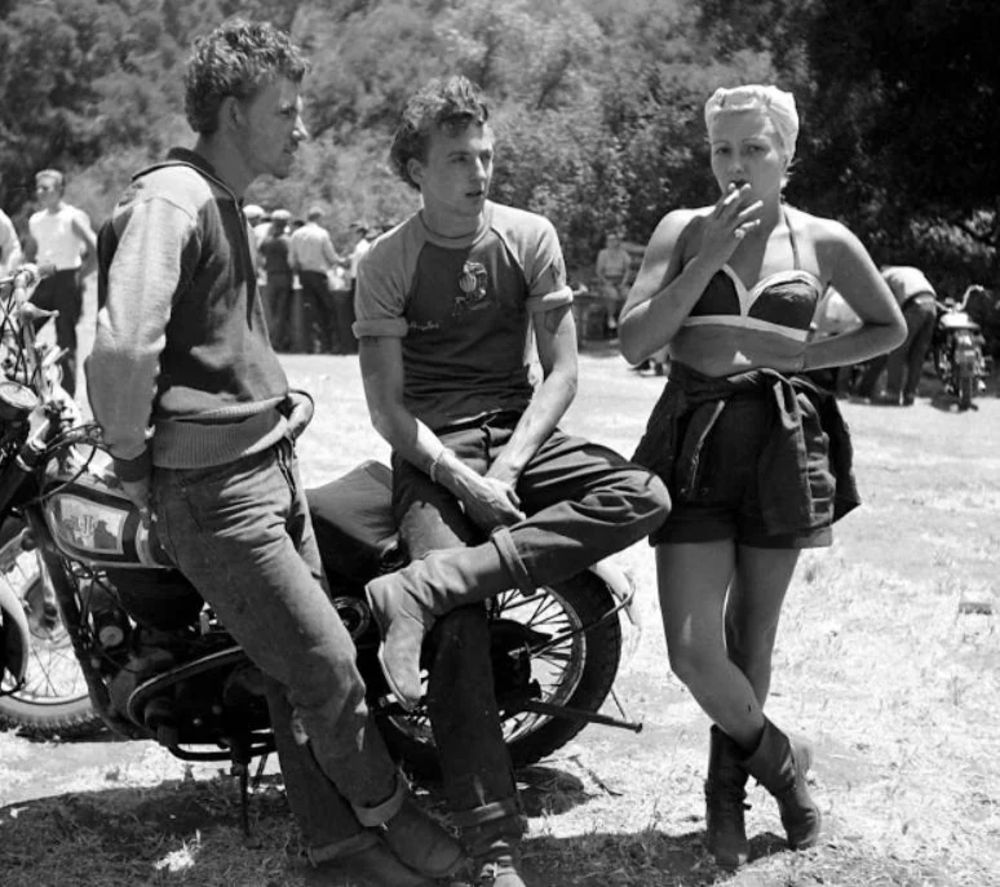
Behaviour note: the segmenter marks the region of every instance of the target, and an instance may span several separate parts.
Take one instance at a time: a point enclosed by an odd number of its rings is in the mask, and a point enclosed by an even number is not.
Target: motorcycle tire
[[[949,382],[949,378],[951,371],[950,360],[946,348],[942,345],[936,345],[933,349],[933,363],[937,377],[947,386]]]
[[[976,381],[974,373],[963,371],[960,375],[958,381],[958,407],[959,411],[966,411],[972,407],[974,392]]]
[[[92,707],[84,677],[77,661],[68,633],[63,625],[57,608],[45,605],[45,587],[37,554],[22,547],[25,525],[7,521],[0,535],[5,540],[0,549],[0,581],[7,582],[25,606],[31,636],[25,681],[21,687],[6,695],[10,687],[4,686],[5,695],[0,696],[0,728],[17,729],[21,735],[35,739],[76,739],[90,737],[104,730],[105,726]]]
[[[588,632],[575,634],[560,646],[555,657],[560,663],[555,679],[542,686],[541,701],[594,712],[600,709],[611,689],[619,668],[622,651],[622,628],[618,616],[599,622],[615,605],[615,598],[602,579],[588,571],[544,590],[546,606],[558,608],[566,625],[576,629],[594,625]],[[527,767],[550,755],[574,738],[588,723],[583,721],[516,711],[500,720],[514,769]],[[379,722],[389,750],[415,778],[434,781],[441,778],[434,740],[425,705],[410,714],[381,714]],[[499,619],[509,618],[508,612],[518,608],[521,595],[513,590],[497,599]],[[541,663],[532,656],[532,678]],[[529,619],[525,624],[536,629],[540,626]]]

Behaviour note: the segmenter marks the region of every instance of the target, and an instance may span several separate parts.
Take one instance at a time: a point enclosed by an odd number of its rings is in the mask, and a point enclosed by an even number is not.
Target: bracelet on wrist
[[[434,457],[431,462],[428,469],[428,475],[433,483],[438,483],[437,473],[440,465],[446,454],[452,452],[446,447],[442,447]]]

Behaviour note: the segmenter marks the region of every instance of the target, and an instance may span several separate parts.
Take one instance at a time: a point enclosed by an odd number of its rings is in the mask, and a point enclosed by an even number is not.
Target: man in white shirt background
[[[293,232],[290,239],[289,262],[294,273],[298,275],[302,293],[302,303],[299,307],[306,319],[306,330],[313,328],[308,341],[304,343],[307,351],[330,353],[336,340],[335,326],[336,320],[328,275],[341,260],[334,247],[329,232],[320,224],[325,215],[323,207],[313,206],[308,210],[306,223]]]
[[[77,372],[77,326],[83,309],[84,279],[96,266],[96,237],[87,214],[63,200],[65,181],[61,170],[43,169],[35,175],[37,201],[40,208],[29,217],[30,240],[27,251],[28,260],[43,264],[51,264],[55,269],[54,273],[40,282],[30,300],[41,309],[59,312],[55,319],[56,343],[65,352],[59,361],[63,375],[62,386],[71,396],[75,395]]]

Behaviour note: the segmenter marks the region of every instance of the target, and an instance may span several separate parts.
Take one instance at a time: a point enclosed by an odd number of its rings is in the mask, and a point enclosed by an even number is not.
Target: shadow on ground
[[[237,884],[241,887],[300,887],[319,878],[324,887],[360,887],[355,877],[307,867],[278,776],[265,776],[250,798],[250,836],[240,826],[239,792],[234,780],[223,777],[163,782],[155,787],[103,789],[56,795],[0,808],[0,870],[4,887],[61,887],[68,884],[99,884],[111,887],[166,887],[194,884]],[[955,885],[942,871],[907,864],[831,829],[819,848],[791,854],[780,836],[767,832],[751,837],[749,864],[734,873],[716,866],[704,847],[704,831],[694,826],[669,833],[652,827],[632,832],[595,830],[573,835],[544,834],[524,841],[523,873],[530,887],[778,887],[860,887],[875,883]],[[527,811],[532,818],[587,803],[589,796],[583,784],[572,775],[553,767],[534,767],[520,773]],[[443,813],[443,801],[432,791],[421,790],[421,801],[436,813]]]
[[[265,777],[250,802],[251,834],[244,835],[240,826],[238,793],[234,781],[220,778],[204,781],[190,780],[141,789],[117,788],[60,795],[0,808],[0,862],[10,885],[54,885],[53,870],[63,879],[80,874],[85,880],[62,880],[58,883],[90,883],[152,885],[191,883],[237,883],[242,873],[270,869],[267,885],[297,887],[308,873],[283,793],[279,777]],[[644,887],[698,887],[730,881],[734,874],[716,867],[704,851],[702,831],[673,835],[648,830],[632,834],[595,832],[567,837],[542,836],[525,841],[523,867],[528,884],[543,887],[609,887],[640,884]],[[587,794],[577,778],[552,768],[532,768],[518,776],[529,784],[524,796],[528,814],[543,809],[552,814],[564,804],[586,803]],[[781,838],[768,834],[754,837],[751,846],[753,859],[771,856],[785,848]],[[422,797],[431,809],[442,813],[440,800],[432,792]],[[349,877],[340,884],[335,876],[327,887],[358,887]],[[733,885],[756,884],[742,875]],[[38,847],[48,847],[45,858],[38,856]]]
[[[704,832],[696,831],[678,835],[667,835],[653,830],[635,834],[594,832],[584,836],[564,838],[541,837],[527,841],[524,848],[524,870],[528,883],[553,887],[606,887],[613,885],[640,885],[651,887],[694,887],[733,882],[734,872],[717,867],[703,847]],[[772,833],[754,837],[751,843],[750,864],[786,850],[785,841]],[[746,869],[738,875],[740,885],[774,883],[770,881],[759,881]]]

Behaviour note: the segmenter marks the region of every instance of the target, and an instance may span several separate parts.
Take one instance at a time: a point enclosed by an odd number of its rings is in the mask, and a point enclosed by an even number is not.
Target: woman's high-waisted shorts
[[[833,538],[830,525],[794,533],[768,534],[762,515],[760,501],[760,484],[767,481],[758,477],[758,465],[771,433],[776,414],[768,401],[756,393],[730,397],[705,441],[697,487],[682,494],[675,477],[666,478],[673,505],[668,521],[650,538],[651,544],[696,543],[731,539],[740,544],[765,548],[808,548],[829,546]],[[830,470],[825,435],[823,440],[809,441],[808,468],[809,472]],[[687,431],[688,417],[680,419],[677,438],[679,446]],[[831,500],[833,495],[833,484],[829,484]]]

